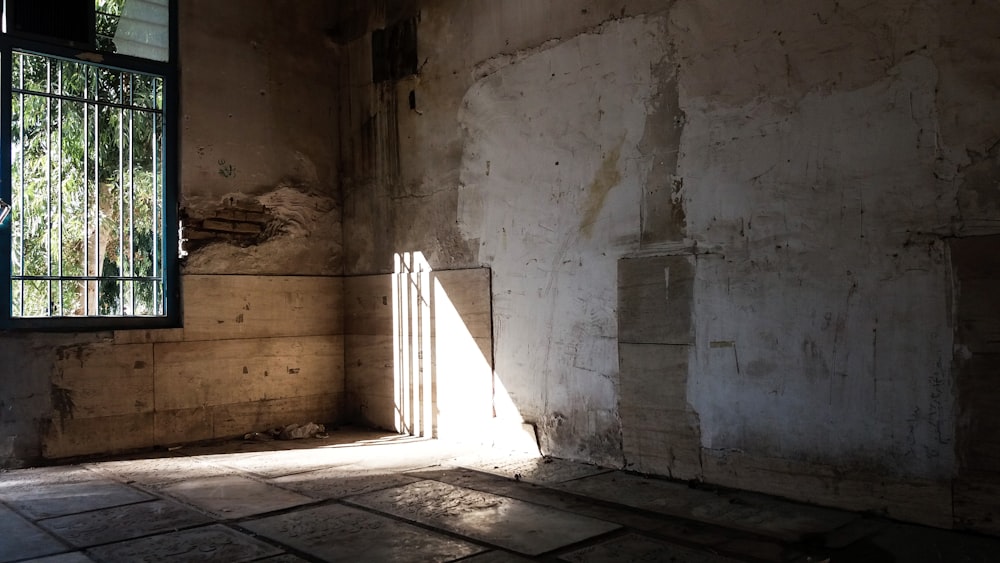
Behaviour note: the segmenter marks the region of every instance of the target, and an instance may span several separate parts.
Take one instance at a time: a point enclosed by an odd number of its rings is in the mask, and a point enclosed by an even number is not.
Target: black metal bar
[[[164,237],[163,260],[166,267],[164,273],[164,296],[167,308],[165,316],[177,326],[182,326],[178,247],[179,243],[178,198],[179,127],[179,82],[176,69],[179,51],[178,33],[177,0],[170,0],[168,4],[169,36],[169,64],[159,66],[163,78],[164,94],[163,154],[172,156],[164,161],[163,194],[164,209],[163,213]]]
[[[151,237],[152,265],[152,275],[157,276],[163,276],[163,270],[160,266],[159,238],[160,228],[158,222],[161,215],[159,212],[162,200],[160,196],[160,183],[159,170],[160,156],[158,152],[158,123],[159,115],[152,115],[151,149],[152,163],[152,191],[153,203],[151,207],[152,215],[152,233]],[[160,299],[159,284],[153,283],[152,298],[154,309],[157,313],[164,313]],[[159,83],[159,79],[153,79],[152,84],[152,97],[154,104],[157,99]]]
[[[27,281],[55,281],[62,280],[85,281],[102,281],[106,280],[129,281],[158,281],[159,278],[151,276],[70,276],[45,275],[26,275],[24,276],[13,276],[12,279]]]
[[[46,178],[46,246],[45,250],[46,256],[46,271],[50,276],[52,272],[52,183],[51,172],[52,164],[52,135],[51,100],[46,100],[46,150],[45,154],[46,166],[45,174]],[[46,285],[47,309],[52,315],[52,284],[50,280]],[[51,61],[46,61],[46,71],[47,89],[51,90]]]
[[[157,114],[161,114],[163,110],[153,107],[137,106],[128,104],[102,101],[93,98],[82,98],[78,96],[73,96],[47,92],[43,92],[29,89],[13,88],[11,92],[18,93],[22,93],[34,96],[65,101],[87,103],[98,103],[103,106],[119,109],[138,111]]]
[[[19,263],[21,275],[25,273],[25,242],[22,216],[26,208],[24,157],[24,95],[19,93],[19,145],[20,149],[19,154],[19,192],[21,209],[15,217],[18,221],[20,253],[20,259]],[[19,314],[24,315],[25,293],[23,282],[19,284]],[[24,63],[22,55],[19,55],[19,75],[18,77],[19,85],[23,86]]]
[[[58,155],[58,216],[59,220],[58,225],[59,238],[58,247],[58,275],[61,277],[63,273],[64,253],[63,242],[65,217],[64,213],[63,190],[63,158],[64,154],[63,139],[63,125],[62,100],[57,100],[57,109]],[[59,281],[58,288],[58,310],[61,314],[64,306],[63,283]],[[57,75],[59,89],[62,91],[63,85],[62,65],[60,62],[57,67]]]
[[[84,138],[83,145],[83,199],[83,227],[82,231],[83,241],[83,273],[89,272],[90,265],[89,256],[90,251],[89,232],[90,228],[89,205],[89,181],[90,146],[89,129],[90,103],[83,103],[83,134]],[[89,283],[83,282],[83,308],[84,314],[90,314],[90,298]],[[84,96],[88,97],[90,88],[89,69],[84,77]]]
[[[13,83],[13,52],[8,48],[1,48],[0,53],[0,110],[0,120],[4,125],[0,127],[0,144],[5,147],[12,146],[12,133],[11,128],[13,99],[11,90]],[[0,275],[0,294],[4,295],[8,303],[3,309],[3,320],[6,324],[13,314],[13,291],[11,275],[13,271],[12,251],[13,247],[12,235],[15,221],[11,220],[8,227],[9,231],[0,236],[0,258],[4,265],[0,270],[6,275]],[[0,198],[13,204],[11,175],[12,165],[12,159],[11,150],[0,150]]]
[[[124,193],[125,189],[124,166],[124,109],[118,108],[118,174],[117,178],[119,206],[118,215],[118,248],[117,263],[119,272],[124,271],[125,264],[124,259]],[[118,304],[122,313],[124,313],[124,287],[120,282],[117,286],[119,297]],[[123,77],[119,72],[118,77],[118,95],[120,100],[124,86]]]
[[[94,263],[94,271],[97,275],[101,275],[102,261],[100,241],[101,237],[100,190],[100,117],[101,107],[95,103],[94,112],[94,183],[95,196]],[[97,67],[88,67],[88,82],[93,71],[95,96],[99,90]],[[100,306],[100,300],[95,290],[95,311],[99,312]]]
[[[93,51],[43,42],[31,38],[15,37],[0,33],[0,45],[6,48],[11,48],[38,55],[65,59],[78,62],[84,61],[95,66],[114,69],[122,68],[141,73],[164,75],[172,71],[173,63],[153,60],[103,51]],[[176,61],[176,34],[174,29],[176,22],[175,2],[171,2],[170,23],[170,61]]]
[[[129,143],[129,251],[128,257],[129,269],[130,274],[135,274],[135,264],[134,260],[135,254],[135,183],[134,144],[134,112],[129,110],[129,133],[128,137]],[[135,313],[135,285],[131,282],[129,291],[130,295],[130,308],[131,312]],[[134,97],[134,75],[129,73],[129,98],[131,103]]]

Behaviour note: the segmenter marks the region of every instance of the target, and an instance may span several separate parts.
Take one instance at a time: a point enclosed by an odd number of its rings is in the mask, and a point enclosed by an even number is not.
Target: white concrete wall
[[[637,246],[641,192],[651,161],[639,151],[651,100],[658,85],[653,70],[665,55],[664,35],[665,19],[644,17],[610,22],[564,42],[483,62],[478,82],[466,94],[459,116],[467,140],[464,147],[458,202],[458,221],[464,237],[479,240],[478,260],[493,267],[496,375],[522,416],[542,426],[543,447],[550,452],[620,464],[620,425],[617,418],[617,376],[616,261],[624,253]]]
[[[789,452],[819,461],[872,463],[894,473],[928,477],[948,477],[953,463],[953,429],[949,266],[943,241],[917,234],[947,226],[954,200],[940,199],[933,182],[937,121],[933,98],[937,75],[932,60],[916,54],[891,67],[885,77],[861,88],[835,92],[810,92],[796,100],[755,99],[735,104],[710,103],[705,97],[685,97],[682,102],[687,118],[680,169],[685,182],[689,229],[698,243],[721,248],[720,253],[699,260],[696,288],[697,359],[688,386],[692,404],[701,415],[703,446],[715,449],[736,449],[771,455]]]
[[[952,522],[952,481],[968,465],[960,436],[975,393],[960,388],[954,364],[956,282],[950,247],[955,237],[994,234],[1000,229],[1000,50],[995,43],[996,5],[955,0],[872,2],[827,0],[730,2],[695,0],[611,4],[603,1],[474,3],[428,0],[418,3],[420,73],[389,87],[358,86],[365,38],[352,45],[352,108],[340,122],[346,140],[370,137],[374,161],[399,165],[378,177],[345,166],[345,240],[348,274],[387,272],[393,251],[422,251],[433,268],[490,267],[493,273],[494,347],[499,415],[536,423],[545,453],[766,491],[816,502],[887,511],[894,516],[947,526]],[[666,298],[644,312],[636,299],[647,294]],[[650,310],[691,318],[661,323]],[[666,278],[663,265],[683,267],[683,278]],[[629,327],[618,316],[627,302]]]

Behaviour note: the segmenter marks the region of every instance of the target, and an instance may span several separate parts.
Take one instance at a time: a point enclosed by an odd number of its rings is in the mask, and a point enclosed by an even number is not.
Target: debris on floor
[[[275,439],[284,440],[292,440],[310,438],[325,438],[329,436],[324,425],[311,422],[303,424],[291,424],[281,427],[270,429],[264,432],[250,432],[244,435],[244,440],[253,441],[270,441]]]
[[[286,440],[320,437],[326,437],[326,431],[324,425],[309,422],[303,425],[295,424],[290,424],[284,427],[278,436],[279,439]]]

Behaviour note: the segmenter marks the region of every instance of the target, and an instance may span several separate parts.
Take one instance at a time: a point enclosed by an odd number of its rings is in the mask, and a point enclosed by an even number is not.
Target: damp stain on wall
[[[606,154],[601,166],[597,171],[588,188],[588,195],[580,227],[581,232],[588,237],[592,234],[594,225],[602,209],[609,192],[622,181],[618,166],[624,139],[623,137],[614,148]]]

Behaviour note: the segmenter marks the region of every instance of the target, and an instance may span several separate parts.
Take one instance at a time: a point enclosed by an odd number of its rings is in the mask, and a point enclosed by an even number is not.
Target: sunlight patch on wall
[[[415,436],[466,440],[475,439],[490,430],[494,414],[494,379],[492,369],[491,319],[488,269],[434,272],[421,252],[395,253],[392,282],[394,371],[393,380],[395,430]]]

